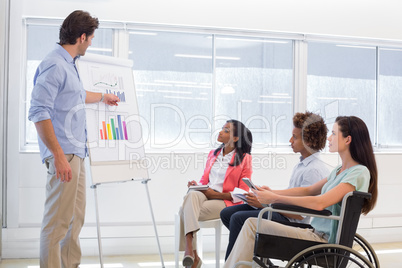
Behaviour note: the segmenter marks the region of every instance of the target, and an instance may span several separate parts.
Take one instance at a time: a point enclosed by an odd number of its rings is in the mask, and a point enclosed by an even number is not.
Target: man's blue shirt
[[[327,177],[329,173],[329,171],[325,165],[325,163],[321,160],[319,151],[311,155],[304,159],[300,155],[300,162],[294,167],[289,184],[288,188],[301,187],[307,187],[314,184],[319,181]],[[297,222],[308,223],[310,222],[310,217],[308,216],[301,220],[297,220],[289,218],[289,221],[293,221]]]
[[[34,78],[34,87],[32,93],[30,111],[29,109],[28,119],[35,123],[44,120],[50,119],[53,125],[56,136],[59,143],[65,154],[74,154],[82,158],[87,155],[86,140],[86,121],[85,104],[86,92],[83,87],[75,64],[75,60],[71,56],[63,47],[57,44],[54,50],[47,55],[37,68]],[[43,160],[53,155],[44,144],[38,136],[41,159]]]

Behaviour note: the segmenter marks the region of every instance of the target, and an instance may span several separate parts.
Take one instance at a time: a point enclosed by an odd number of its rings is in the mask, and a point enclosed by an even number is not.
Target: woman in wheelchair
[[[254,191],[259,201],[264,204],[281,203],[300,206],[316,210],[326,209],[331,211],[333,215],[340,215],[340,203],[345,195],[352,191],[371,192],[372,198],[364,203],[361,213],[366,214],[374,208],[377,198],[377,168],[369,133],[366,125],[360,118],[353,116],[342,116],[336,118],[331,135],[328,139],[330,152],[338,152],[342,163],[332,171],[328,177],[308,187],[301,187],[282,190],[273,190],[264,186]],[[285,225],[264,219],[260,226],[259,232],[265,234],[329,243],[335,243],[338,222],[323,218],[314,218],[311,222],[312,229],[304,229]],[[257,225],[257,218],[249,218],[244,225],[226,262],[224,267],[233,267],[238,261],[252,261]]]

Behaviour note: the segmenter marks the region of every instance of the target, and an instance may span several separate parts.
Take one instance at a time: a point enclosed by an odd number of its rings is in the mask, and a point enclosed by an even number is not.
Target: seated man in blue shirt
[[[319,152],[325,147],[328,129],[322,117],[316,114],[309,112],[305,113],[296,113],[293,118],[293,122],[294,126],[290,140],[291,146],[294,152],[301,154],[300,161],[294,168],[288,188],[301,187],[311,185],[324,178],[329,174],[329,170],[325,166],[324,162],[319,159]],[[229,230],[229,242],[226,253],[225,261],[229,255],[244,223],[250,217],[257,217],[261,209],[263,208],[253,193],[246,194],[248,204],[237,205],[225,208],[221,211],[220,216],[223,223]],[[302,216],[289,214],[285,215],[274,212],[272,216],[272,220],[277,221],[293,221],[307,223],[311,220],[307,217],[303,218]]]

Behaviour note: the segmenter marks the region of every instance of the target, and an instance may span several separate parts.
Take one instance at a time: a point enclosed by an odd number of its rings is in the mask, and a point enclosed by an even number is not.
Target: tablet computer
[[[243,178],[242,180],[251,188],[257,190],[257,188],[249,178]]]

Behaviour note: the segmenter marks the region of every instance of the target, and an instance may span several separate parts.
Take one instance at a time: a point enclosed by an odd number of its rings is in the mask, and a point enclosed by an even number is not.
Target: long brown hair
[[[371,200],[366,201],[363,207],[362,212],[364,215],[371,211],[374,207],[376,203],[378,194],[378,189],[377,185],[378,179],[377,167],[372,145],[367,127],[365,123],[359,118],[354,116],[340,116],[336,118],[336,123],[338,124],[339,128],[342,133],[343,137],[352,136],[352,141],[349,148],[352,158],[358,163],[367,167],[370,173],[370,182],[368,191],[372,196]]]
[[[241,122],[233,119],[227,121],[227,123],[231,123],[233,127],[233,135],[234,137],[238,137],[240,139],[234,143],[236,152],[234,162],[229,164],[231,166],[236,166],[241,164],[245,156],[245,154],[251,154],[252,144],[253,139],[251,131]],[[216,154],[226,145],[222,144],[214,151],[214,155],[218,155]]]

